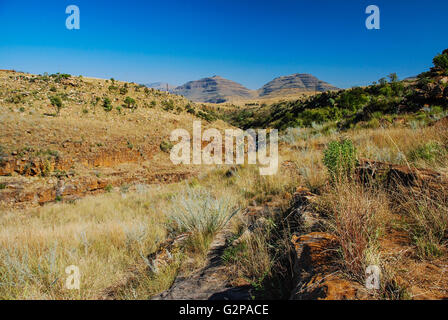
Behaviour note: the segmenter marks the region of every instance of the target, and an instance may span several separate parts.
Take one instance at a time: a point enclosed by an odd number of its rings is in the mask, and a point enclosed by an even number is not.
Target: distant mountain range
[[[293,75],[278,77],[268,83],[258,90],[251,90],[236,82],[217,76],[210,77],[188,82],[181,86],[175,87],[168,84],[159,82],[148,85],[148,87],[165,91],[168,89],[171,93],[181,95],[195,102],[222,103],[234,99],[252,99],[302,93],[305,92],[323,92],[333,90],[338,90],[338,88],[319,79],[309,74],[293,74]]]
[[[238,83],[218,76],[214,76],[209,78],[205,78],[195,81],[191,81],[170,91],[175,94],[181,95],[193,101],[199,102],[220,103],[225,102],[231,98],[241,98],[248,99],[256,97],[256,93],[250,90]]]
[[[312,75],[308,74],[294,74],[292,75],[284,76],[276,78],[265,85],[260,89],[258,91],[259,96],[262,97],[274,95],[280,92],[284,94],[291,94],[303,92],[323,92],[327,91],[338,90],[338,88],[325,82],[320,80]]]

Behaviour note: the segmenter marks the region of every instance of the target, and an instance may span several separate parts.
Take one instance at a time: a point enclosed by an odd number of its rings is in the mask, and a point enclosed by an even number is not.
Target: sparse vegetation
[[[448,75],[448,52],[446,53],[440,54],[435,57],[433,61],[435,67],[439,68]]]
[[[352,178],[356,164],[356,151],[352,141],[348,140],[343,140],[341,141],[333,141],[329,143],[327,148],[324,152],[324,157],[323,162],[328,169],[330,174],[331,180],[334,182],[341,182],[348,179],[349,180]]]
[[[213,238],[228,222],[239,210],[236,205],[230,197],[222,197],[216,198],[207,190],[200,188],[187,188],[183,192],[176,195],[171,199],[171,205],[167,210],[167,215],[170,227],[177,233],[182,233],[186,232],[191,234],[190,239],[190,244],[196,250],[202,253],[206,253]]]
[[[395,115],[406,112],[416,118],[419,118],[419,111],[425,100],[431,104],[438,103],[445,111],[448,107],[446,99],[435,95],[436,91],[432,91],[434,86],[427,87],[434,75],[430,73],[421,73],[418,83],[399,81],[396,74],[392,72],[389,76],[389,81],[385,78],[380,79],[379,82],[367,87],[357,87],[336,92],[326,92],[312,96],[306,99],[291,101],[283,101],[264,107],[247,107],[240,110],[234,110],[230,113],[219,113],[220,117],[241,128],[259,128],[273,127],[284,130],[288,128],[301,127],[311,127],[315,124],[321,124],[331,122],[335,122],[339,128],[347,129],[359,125],[363,126],[374,118],[379,122],[391,115]],[[434,62],[437,70],[446,73],[446,61],[448,56],[446,52],[435,57]],[[416,89],[429,91],[426,98],[416,93]],[[442,93],[444,89],[443,84],[440,84]],[[374,122],[370,122],[370,126],[375,126]]]
[[[113,107],[110,99],[108,98],[104,98],[103,101],[103,109],[107,112],[108,112],[112,111]]]
[[[136,107],[136,103],[135,99],[134,99],[130,97],[126,97],[126,99],[124,101],[125,105],[123,105],[127,108],[131,109],[135,109],[137,106]]]
[[[378,241],[384,230],[384,223],[387,221],[389,213],[387,204],[388,202],[381,190],[369,190],[355,183],[349,182],[344,182],[335,185],[323,195],[321,201],[326,214],[329,218],[329,231],[337,237],[340,247],[340,262],[348,274],[362,283],[365,277],[365,270],[367,266],[379,263]]]
[[[412,239],[416,246],[418,255],[423,259],[436,257],[442,255],[446,249],[448,230],[448,195],[444,189],[437,193],[428,194],[422,186],[421,188],[410,192],[404,189],[397,193],[400,205],[400,209],[410,221],[403,226],[405,230],[410,233]]]
[[[173,147],[173,144],[169,142],[165,141],[161,141],[163,142],[160,145],[160,149],[164,152],[169,153]]]
[[[61,110],[63,106],[63,103],[61,97],[57,96],[52,96],[50,97],[49,97],[51,105],[56,108],[56,114],[59,115]]]

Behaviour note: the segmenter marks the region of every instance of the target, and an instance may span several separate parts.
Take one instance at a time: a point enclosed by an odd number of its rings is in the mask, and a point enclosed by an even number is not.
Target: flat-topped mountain
[[[254,98],[255,93],[238,83],[218,76],[212,76],[214,77],[205,78],[195,81],[191,81],[170,91],[175,94],[181,95],[193,101],[213,103],[221,103],[226,101],[230,98]]]
[[[332,85],[320,80],[312,75],[308,74],[298,74],[291,74],[293,75],[284,76],[276,78],[265,85],[260,89],[258,91],[260,97],[271,95],[274,95],[279,93],[284,94],[288,94],[304,92],[322,92],[334,90],[338,90],[338,88]]]
[[[181,95],[195,102],[222,103],[234,99],[250,99],[291,95],[306,92],[322,92],[339,89],[309,74],[294,74],[287,76],[279,77],[271,81],[258,90],[251,90],[236,82],[217,76],[205,78],[195,81],[191,81],[169,91],[175,94]]]

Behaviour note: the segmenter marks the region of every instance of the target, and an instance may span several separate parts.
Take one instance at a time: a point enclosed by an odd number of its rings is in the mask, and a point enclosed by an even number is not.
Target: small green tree
[[[58,96],[51,96],[49,97],[51,105],[56,108],[57,112],[56,114],[59,115],[60,113],[61,108],[62,110],[63,104],[62,99]]]
[[[398,75],[396,73],[392,73],[388,76],[389,78],[391,83],[394,83],[398,81]]]
[[[444,53],[437,55],[433,60],[434,66],[441,69],[446,73],[448,73],[448,52],[444,51]]]
[[[378,82],[381,86],[383,86],[387,84],[387,79],[383,77],[384,78],[379,79]]]
[[[351,179],[354,173],[355,167],[357,162],[356,155],[356,150],[351,140],[345,140],[339,141],[333,141],[328,144],[327,148],[324,152],[323,164],[327,167],[330,174],[330,180],[334,183],[345,181]]]
[[[110,99],[106,97],[106,98],[103,99],[103,107],[106,112],[110,112],[113,108],[112,104]]]
[[[165,141],[161,141],[163,142],[160,145],[160,149],[164,152],[169,153],[173,147],[173,144],[169,142]]]
[[[128,93],[128,89],[126,83],[125,86],[120,88],[120,94],[124,95]]]
[[[135,109],[136,107],[136,103],[135,99],[134,99],[130,97],[126,97],[125,101],[124,99],[125,107],[131,109]]]

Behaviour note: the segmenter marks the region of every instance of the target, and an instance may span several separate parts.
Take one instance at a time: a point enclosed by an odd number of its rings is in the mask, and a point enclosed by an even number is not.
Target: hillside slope
[[[448,49],[438,56],[442,60],[441,66],[436,66],[418,76],[417,80],[411,81],[398,81],[395,74],[390,75],[390,82],[382,78],[379,83],[364,87],[357,87],[349,89],[336,91],[329,91],[293,101],[281,101],[273,104],[233,110],[226,110],[223,118],[235,125],[243,128],[270,127],[282,129],[301,127],[309,127],[325,124],[328,129],[347,128],[357,125],[377,128],[382,124],[387,125],[396,120],[402,121],[404,117],[410,116],[415,120],[423,120],[448,108],[448,72],[444,66],[443,61],[448,60]]]
[[[195,174],[195,168],[173,166],[169,158],[169,138],[172,130],[182,128],[192,131],[192,121],[201,119],[194,115],[198,107],[183,97],[147,88],[132,83],[76,77],[65,75],[39,76],[8,71],[0,71],[0,116],[2,127],[0,138],[0,204],[16,206],[41,204],[62,199],[67,200],[125,185],[175,182]],[[219,121],[212,124],[218,128],[228,126]],[[52,103],[59,100],[61,104],[59,111]],[[202,121],[204,126],[209,126],[208,121]],[[207,113],[197,112],[205,117]]]

